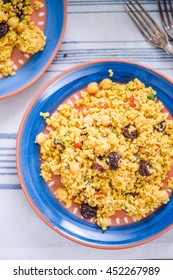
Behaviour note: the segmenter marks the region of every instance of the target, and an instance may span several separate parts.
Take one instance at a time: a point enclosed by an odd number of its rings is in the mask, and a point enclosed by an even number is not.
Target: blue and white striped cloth
[[[65,36],[61,48],[52,64],[43,76],[31,86],[16,96],[0,101],[0,259],[100,259],[142,259],[173,258],[173,229],[160,238],[140,247],[118,251],[106,251],[87,248],[67,240],[48,228],[33,211],[26,200],[23,193],[18,179],[16,167],[16,142],[17,132],[23,115],[30,102],[42,86],[53,77],[72,66],[83,62],[101,59],[119,59],[128,60],[141,63],[158,71],[173,79],[173,57],[166,54],[163,50],[155,48],[147,42],[136,28],[126,13],[123,6],[126,0],[68,0],[67,26]],[[155,20],[160,24],[160,20],[158,12],[157,0],[141,0],[140,2],[150,13]]]

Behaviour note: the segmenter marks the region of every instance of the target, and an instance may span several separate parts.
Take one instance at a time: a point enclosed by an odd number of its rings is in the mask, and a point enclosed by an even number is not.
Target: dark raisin
[[[134,128],[134,126],[130,124],[126,126],[123,128],[123,135],[127,138],[131,139],[132,140],[138,137],[138,133],[136,129],[132,129]]]
[[[116,152],[113,152],[109,153],[106,159],[107,164],[108,164],[111,169],[114,170],[118,169],[119,165],[118,167],[118,162],[120,159],[120,155]]]
[[[82,204],[81,207],[81,214],[84,218],[89,219],[95,217],[97,212],[97,208],[96,207],[92,207],[87,204]]]
[[[164,120],[160,122],[160,124],[159,122],[155,128],[158,132],[163,132],[166,128],[166,121]]]
[[[139,172],[141,176],[146,177],[151,176],[150,169],[152,169],[152,167],[149,161],[141,160],[139,166]]]
[[[4,4],[9,3],[12,1],[10,0],[3,0],[3,2]]]
[[[8,33],[9,29],[9,26],[5,23],[1,22],[3,23],[0,23],[0,38],[4,36]]]

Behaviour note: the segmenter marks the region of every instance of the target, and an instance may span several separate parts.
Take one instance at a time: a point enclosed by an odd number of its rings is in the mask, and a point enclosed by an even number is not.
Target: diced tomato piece
[[[74,148],[79,148],[79,150],[82,146],[82,144],[80,143],[76,143],[75,141],[74,146]]]
[[[131,107],[134,108],[136,108],[135,99],[134,95],[131,95],[130,98],[129,102]]]

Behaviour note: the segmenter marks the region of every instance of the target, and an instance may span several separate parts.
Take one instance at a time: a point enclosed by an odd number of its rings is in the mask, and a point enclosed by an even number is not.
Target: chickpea
[[[40,145],[44,143],[47,138],[47,137],[44,133],[40,132],[42,133],[39,133],[36,137],[35,143],[39,144]]]
[[[101,88],[105,90],[107,90],[111,88],[113,83],[110,79],[106,78],[107,79],[103,79],[100,83]]]
[[[159,196],[162,202],[165,203],[169,200],[169,198],[168,194],[166,190],[161,190],[160,192],[160,196]]]
[[[56,199],[57,197],[60,201],[64,201],[64,203],[67,198],[68,194],[66,189],[62,187],[61,187],[57,189],[56,194]]]
[[[92,94],[96,94],[99,90],[99,87],[97,83],[95,82],[91,82],[93,83],[88,84],[87,89],[88,93]]]
[[[101,117],[101,121],[103,126],[107,126],[109,124],[110,120],[110,119],[109,115],[104,115],[102,116]]]
[[[84,125],[85,124],[92,125],[94,121],[92,116],[88,115],[84,117],[83,120]]]
[[[17,29],[18,33],[22,33],[25,29],[25,27],[26,25],[21,22],[20,21],[17,27]]]
[[[80,170],[79,164],[76,162],[75,162],[71,164],[70,167],[71,172],[75,174],[79,172]]]
[[[7,24],[13,29],[15,29],[18,25],[19,23],[19,19],[16,17],[12,17],[8,19]]]

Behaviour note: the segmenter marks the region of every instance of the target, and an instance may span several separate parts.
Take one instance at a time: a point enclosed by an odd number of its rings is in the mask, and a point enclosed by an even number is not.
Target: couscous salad
[[[141,219],[153,209],[169,201],[168,189],[173,189],[172,179],[168,180],[166,187],[163,182],[172,165],[173,149],[173,122],[168,113],[164,111],[164,106],[157,98],[157,94],[151,87],[147,87],[137,78],[125,84],[120,84],[106,78],[99,83],[93,82],[80,92],[79,99],[72,104],[64,101],[51,116],[48,112],[40,112],[46,123],[53,130],[40,132],[36,138],[36,142],[40,147],[41,171],[40,175],[48,183],[53,175],[60,176],[63,186],[57,188],[56,197],[68,208],[73,201],[79,205],[82,216],[87,219],[93,218],[95,223],[104,230],[111,225],[111,216],[115,214],[117,210],[124,210],[130,217],[134,217],[137,221]]]
[[[15,47],[24,53],[30,54],[34,54],[44,49],[46,38],[42,30],[37,26],[35,24],[31,19],[34,10],[38,10],[40,9],[41,2],[37,1],[34,2],[34,9],[31,6],[31,0],[0,0],[0,71],[1,75],[6,76],[13,75],[15,74],[14,63],[11,56]]]

